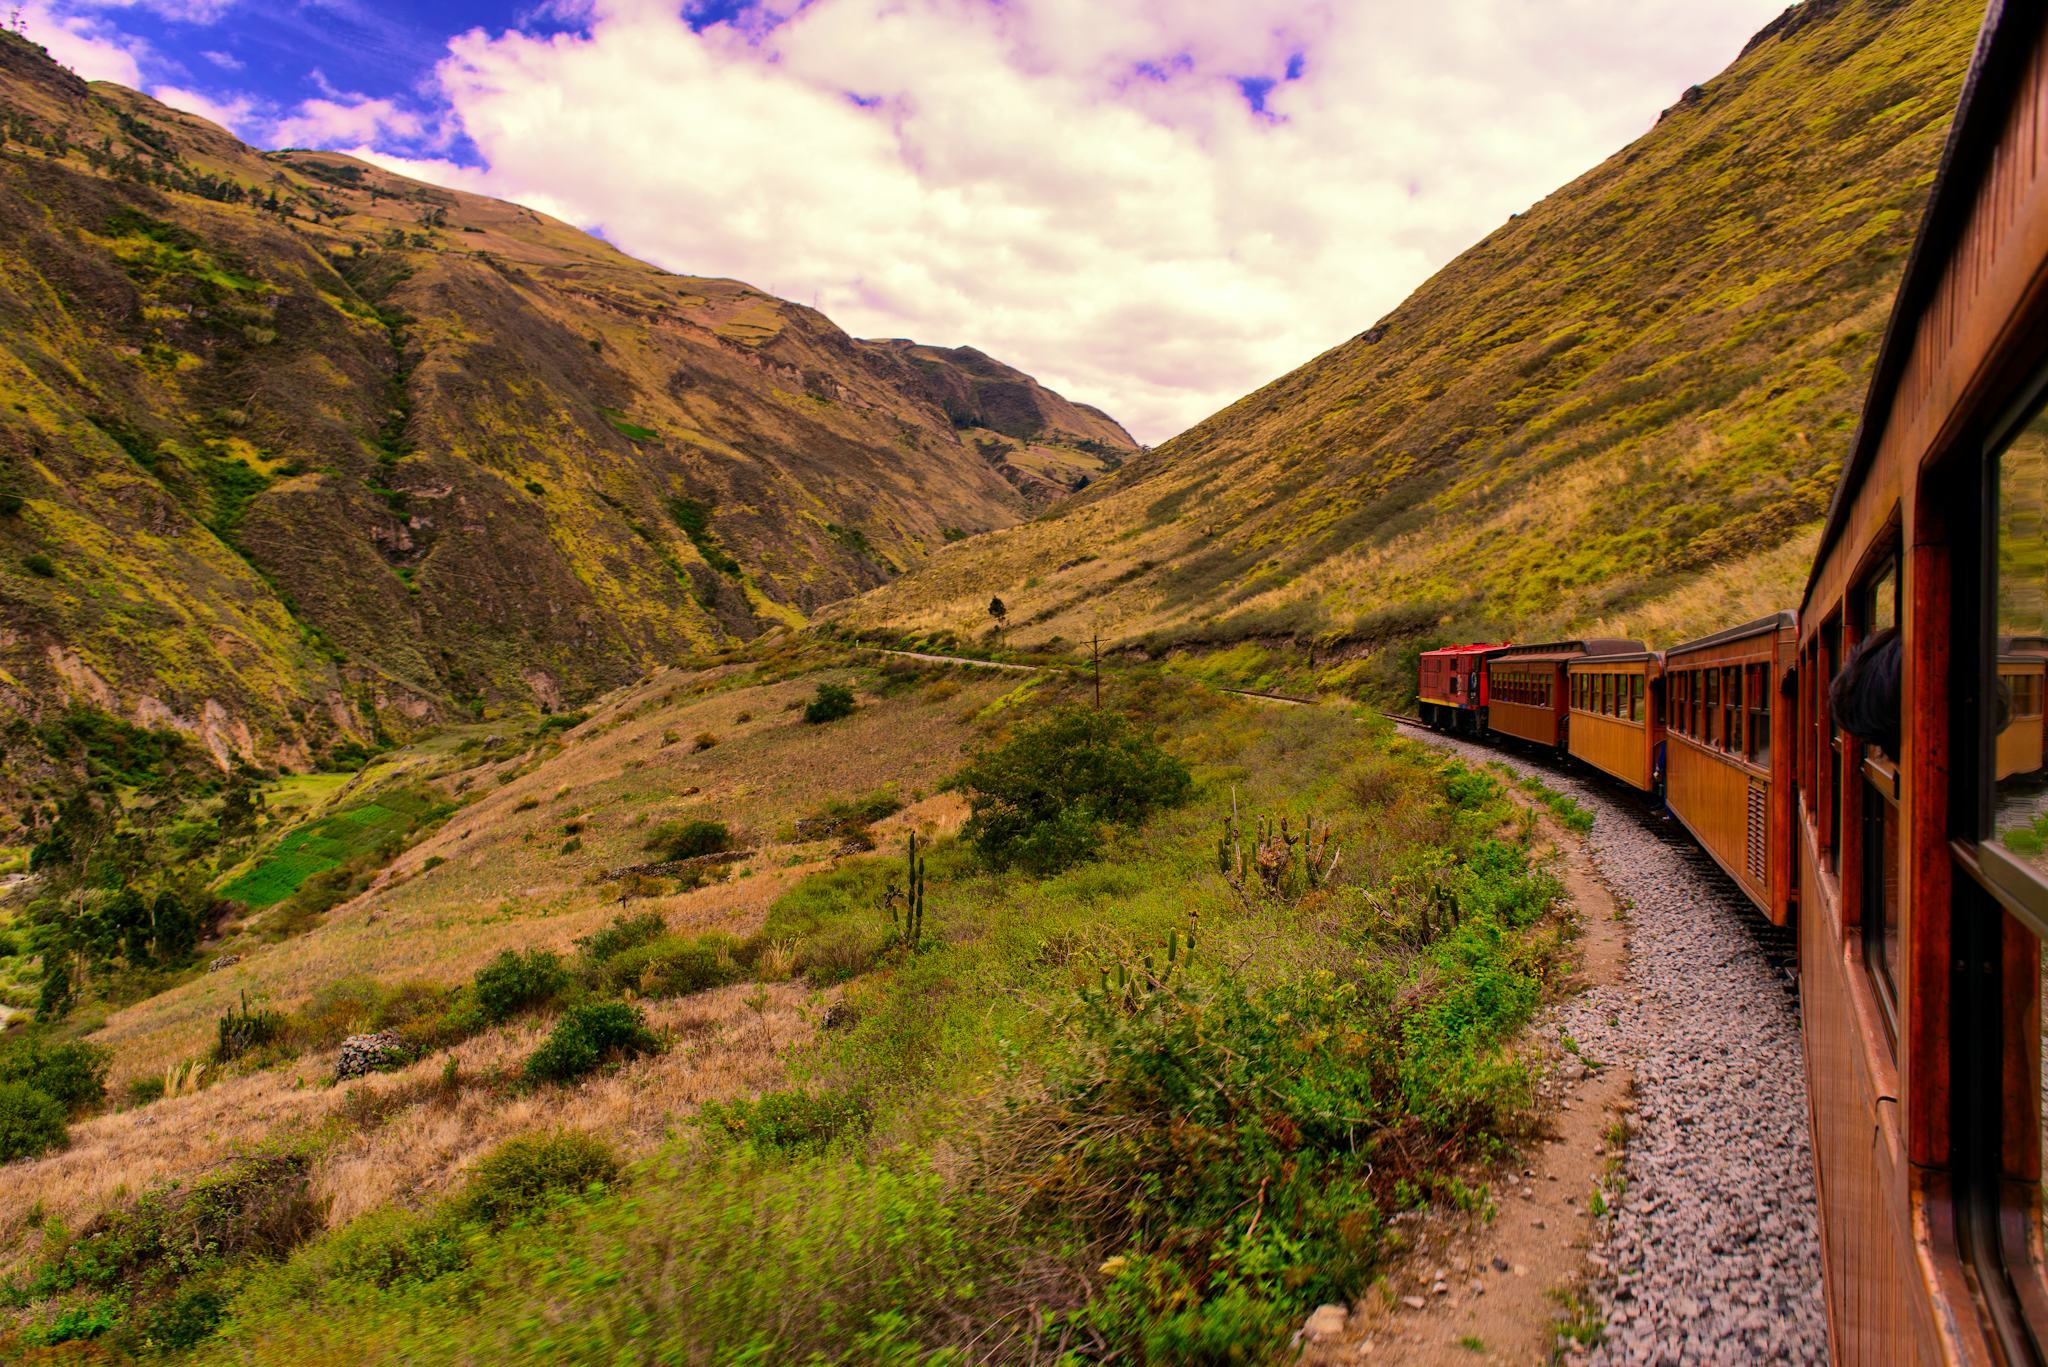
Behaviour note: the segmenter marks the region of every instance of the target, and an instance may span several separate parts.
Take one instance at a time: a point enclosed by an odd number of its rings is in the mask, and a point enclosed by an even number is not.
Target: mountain
[[[1573,629],[1670,639],[1782,607],[1796,598],[1969,58],[1982,7],[1978,0],[1808,0],[1763,30],[1720,77],[1690,89],[1634,144],[1485,237],[1363,332],[1145,454],[1043,517],[954,548],[842,610],[856,631],[985,633],[992,594],[1007,602],[1013,644],[1084,640],[1099,625],[1105,643],[1315,642],[1339,669],[1371,654],[1390,685],[1400,644],[1438,635],[1545,634]]]
[[[82,82],[23,39],[0,35],[0,712],[35,721],[71,701],[197,735],[215,752],[291,760],[464,713],[565,704],[687,654],[748,638],[897,575],[952,538],[1010,524],[1135,453],[1122,427],[977,352],[852,338],[818,313],[729,280],[676,277],[531,209],[413,181],[338,154],[255,151],[215,126],[117,86]]]

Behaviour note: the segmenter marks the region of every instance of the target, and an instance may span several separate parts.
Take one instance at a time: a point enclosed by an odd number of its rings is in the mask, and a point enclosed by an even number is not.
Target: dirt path
[[[1514,1163],[1489,1179],[1493,1219],[1473,1215],[1404,1222],[1415,1245],[1399,1270],[1375,1285],[1342,1320],[1328,1307],[1306,1335],[1301,1367],[1331,1367],[1335,1364],[1540,1363],[1549,1359],[1562,1312],[1559,1295],[1572,1292],[1587,1277],[1589,1250],[1598,1236],[1592,1198],[1610,1176],[1609,1133],[1628,1108],[1632,1079],[1626,1068],[1575,1053],[1577,1027],[1588,1014],[1609,1012],[1625,989],[1628,932],[1617,901],[1601,878],[1582,842],[1543,820],[1580,930],[1579,991],[1547,1009],[1531,1029],[1527,1044],[1541,1058],[1538,1108],[1545,1117],[1542,1138]]]

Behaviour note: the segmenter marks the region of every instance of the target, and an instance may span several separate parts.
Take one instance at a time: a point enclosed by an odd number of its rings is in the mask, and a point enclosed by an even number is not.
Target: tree
[[[54,956],[45,951],[45,966],[36,1013],[37,1019],[46,1021],[60,1019],[71,1010],[73,995],[70,972],[63,958]]]
[[[158,894],[153,906],[155,952],[164,962],[175,963],[189,958],[196,950],[199,933],[198,920],[174,891],[165,891]]]
[[[1106,824],[1133,825],[1158,808],[1175,806],[1187,798],[1193,782],[1186,767],[1116,713],[1069,706],[1020,731],[1004,745],[978,754],[960,776],[959,784],[969,797],[971,815],[962,834],[993,867],[1017,866],[1037,875],[1050,874],[1095,856]]]
[[[989,615],[996,620],[999,627],[1006,626],[1008,608],[1001,598],[998,596],[991,599],[988,608]]]
[[[133,966],[145,966],[151,961],[150,946],[154,935],[149,905],[133,887],[124,887],[109,900],[103,911],[110,932],[119,936],[123,956]]]

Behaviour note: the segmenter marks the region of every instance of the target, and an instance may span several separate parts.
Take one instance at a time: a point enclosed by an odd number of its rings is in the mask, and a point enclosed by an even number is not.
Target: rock
[[[1423,1297],[1411,1295],[1401,1298],[1401,1304],[1413,1311],[1419,1311],[1425,1309],[1427,1302]]]
[[[343,1041],[335,1064],[335,1078],[337,1082],[404,1065],[410,1061],[410,1053],[399,1036],[393,1032],[352,1035]]]
[[[209,962],[206,972],[210,973],[219,971],[232,966],[241,962],[241,956],[234,954],[226,954],[218,957]]]
[[[1345,1306],[1338,1304],[1324,1304],[1309,1315],[1297,1337],[1297,1341],[1318,1342],[1334,1338],[1342,1334],[1348,1320],[1348,1312]]]

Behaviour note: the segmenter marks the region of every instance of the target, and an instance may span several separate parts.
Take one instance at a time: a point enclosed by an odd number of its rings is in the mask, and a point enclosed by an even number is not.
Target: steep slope
[[[286,757],[463,711],[563,702],[886,581],[947,539],[1004,525],[1080,481],[1016,473],[1027,452],[1097,471],[1135,448],[1120,426],[975,353],[852,339],[821,315],[731,281],[671,276],[532,210],[409,180],[334,154],[256,152],[212,125],[114,85],[87,85],[12,34],[0,38],[0,694],[0,710],[34,719],[70,699],[198,732],[216,752]]]
[[[1040,520],[958,547],[843,611],[856,629],[985,631],[990,595],[1005,598],[1017,643],[1084,639],[1099,622],[1105,641],[1313,637],[1363,650],[1431,634],[1509,629],[1529,635],[1578,626],[1668,638],[1790,602],[1844,451],[1890,300],[1945,134],[1982,8],[1976,0],[1809,0],[1764,30],[1721,77],[1688,91],[1640,140],[1474,245],[1371,328],[1148,453]]]

